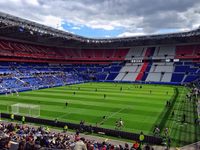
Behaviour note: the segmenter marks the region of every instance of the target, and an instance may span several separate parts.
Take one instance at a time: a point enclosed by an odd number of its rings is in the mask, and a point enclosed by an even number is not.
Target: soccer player
[[[58,123],[58,119],[56,118],[55,117],[54,123],[57,124]]]
[[[168,137],[168,135],[169,129],[167,128],[165,128],[164,132],[166,137]]]
[[[170,107],[171,106],[171,102],[169,100],[168,102],[168,106]]]
[[[16,95],[19,96],[18,90],[17,92],[16,90]]]
[[[119,128],[121,129],[124,125],[124,124],[121,118],[119,120]]]
[[[172,118],[174,115],[174,111],[172,111]]]
[[[104,100],[106,98],[106,94],[104,94]]]
[[[153,132],[155,136],[159,136],[160,134],[160,130],[158,126],[156,125]]]
[[[121,118],[118,120],[116,120],[115,125],[116,126],[115,129],[118,130],[119,129],[120,130],[124,125],[124,124]]]
[[[182,122],[183,124],[186,120],[186,116],[187,115],[183,114],[183,118]]]
[[[13,94],[11,90],[10,91],[10,95],[14,96],[13,95]]]
[[[67,108],[68,102],[65,103],[65,104]]]
[[[168,105],[168,101],[166,101],[166,108]]]

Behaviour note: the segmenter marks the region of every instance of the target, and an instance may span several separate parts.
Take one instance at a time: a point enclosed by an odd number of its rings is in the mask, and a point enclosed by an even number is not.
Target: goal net
[[[40,105],[26,104],[19,103],[11,105],[11,113],[15,114],[16,115],[20,115],[32,117],[36,118],[40,116]]]

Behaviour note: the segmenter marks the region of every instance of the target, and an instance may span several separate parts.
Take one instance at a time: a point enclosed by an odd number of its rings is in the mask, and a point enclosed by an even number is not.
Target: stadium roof
[[[50,27],[43,25],[27,20],[17,17],[1,12],[0,13],[0,37],[7,38],[16,39],[28,42],[32,42],[41,44],[54,46],[61,47],[97,47],[95,48],[102,47],[124,47],[142,45],[170,44],[196,42],[200,42],[200,28],[191,31],[185,32],[165,34],[151,35],[143,36],[139,36],[119,38],[89,38],[77,35]]]

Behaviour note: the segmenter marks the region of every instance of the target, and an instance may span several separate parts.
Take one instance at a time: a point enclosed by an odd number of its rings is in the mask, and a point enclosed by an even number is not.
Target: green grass
[[[186,144],[191,143],[200,139],[196,132],[199,131],[199,126],[195,126],[192,122],[196,116],[195,115],[194,104],[188,102],[184,103],[181,102],[184,98],[188,90],[183,87],[178,87],[179,94],[172,109],[175,111],[175,116],[172,118],[169,114],[171,110],[167,110],[165,105],[167,100],[173,99],[175,86],[151,85],[142,85],[142,88],[136,88],[137,84],[129,84],[97,83],[86,83],[83,84],[59,87],[39,90],[20,93],[20,96],[12,95],[5,96],[5,95],[0,96],[0,109],[3,113],[7,111],[7,106],[17,103],[36,104],[41,106],[41,118],[56,119],[68,122],[78,123],[82,120],[85,120],[86,124],[96,125],[98,123],[103,122],[101,127],[113,129],[115,128],[115,121],[120,118],[124,121],[125,127],[121,130],[131,132],[138,133],[142,131],[147,134],[151,135],[155,125],[162,123],[163,127],[170,127],[170,135],[173,139],[174,144],[179,146]],[[187,112],[187,120],[189,123],[182,125],[179,120],[183,112]],[[102,117],[104,116],[108,117],[103,121]],[[68,102],[68,107],[65,106],[65,102]],[[104,100],[104,94],[106,94],[106,98]],[[122,86],[123,90],[119,91]],[[73,92],[77,92],[74,96]],[[150,95],[150,89],[152,92]],[[168,115],[165,114],[168,111]]]

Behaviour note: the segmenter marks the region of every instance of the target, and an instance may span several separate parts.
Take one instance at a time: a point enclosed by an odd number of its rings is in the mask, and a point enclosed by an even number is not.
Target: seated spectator
[[[139,147],[140,146],[138,142],[136,141],[134,141],[133,144],[133,148],[137,150]]]
[[[80,138],[79,131],[77,131],[75,135],[71,134],[72,135],[66,135],[68,134],[61,132],[60,133],[50,132],[52,131],[46,132],[46,128],[41,126],[41,127],[36,128],[25,125],[21,125],[9,123],[6,124],[2,123],[0,125],[0,137],[6,137],[4,138],[0,138],[0,150],[6,150],[10,148],[10,143],[18,143],[18,150],[23,150],[25,149],[30,150],[49,149],[66,149],[73,150],[71,149],[80,150],[100,150],[129,150],[130,148],[127,142],[123,147],[122,145],[118,145],[116,146],[108,142],[108,138],[102,142],[103,143],[92,140],[85,140],[84,138]],[[139,143],[135,142],[131,150],[133,150],[133,148],[137,148],[139,146],[135,146]]]
[[[85,139],[84,138],[80,138],[76,143],[74,149],[75,150],[87,150],[87,148],[84,142],[85,142]]]
[[[129,150],[129,146],[126,142],[125,144],[125,146],[124,150]]]

